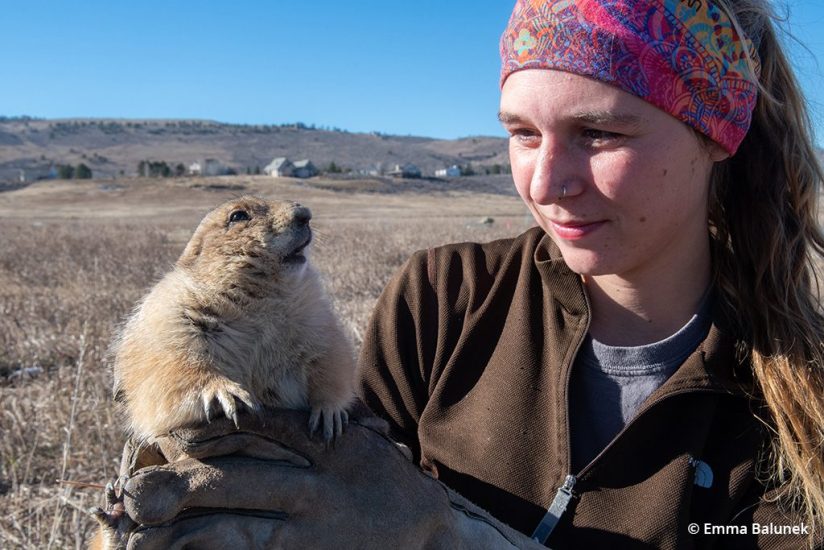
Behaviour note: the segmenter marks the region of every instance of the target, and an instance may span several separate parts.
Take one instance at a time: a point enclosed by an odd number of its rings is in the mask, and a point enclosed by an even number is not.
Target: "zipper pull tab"
[[[556,526],[574,495],[572,490],[576,482],[575,475],[567,475],[563,484],[558,490],[546,513],[533,533],[531,538],[539,543],[544,544]]]

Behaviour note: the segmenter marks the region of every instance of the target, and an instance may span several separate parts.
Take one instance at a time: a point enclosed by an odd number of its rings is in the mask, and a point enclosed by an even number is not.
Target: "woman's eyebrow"
[[[501,123],[506,124],[519,123],[524,121],[524,119],[518,115],[503,111],[498,112],[498,119]]]
[[[608,111],[581,111],[583,112],[574,113],[570,118],[580,123],[597,124],[618,125],[624,127],[636,128],[640,126],[644,123],[645,119],[637,115],[626,113],[619,113]],[[504,124],[512,124],[523,123],[526,119],[519,115],[504,111],[498,112],[498,120]]]
[[[584,112],[575,113],[571,118],[577,121],[591,124],[618,125],[624,127],[636,128],[642,125],[645,119],[637,115],[626,113],[619,113],[608,111],[582,111]]]

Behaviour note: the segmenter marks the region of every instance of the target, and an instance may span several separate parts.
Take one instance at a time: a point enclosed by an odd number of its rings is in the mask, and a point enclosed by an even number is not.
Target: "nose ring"
[[[567,189],[565,185],[562,185],[561,188],[561,193],[559,197],[558,196],[559,200],[560,200],[566,197]]]

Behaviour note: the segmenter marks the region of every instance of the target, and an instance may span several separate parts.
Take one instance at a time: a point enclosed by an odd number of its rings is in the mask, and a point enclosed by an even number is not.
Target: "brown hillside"
[[[265,167],[275,157],[287,157],[293,160],[309,158],[318,168],[323,169],[333,162],[339,167],[357,172],[391,168],[397,164],[414,163],[427,176],[434,175],[435,170],[455,164],[472,166],[483,173],[485,167],[503,166],[508,163],[505,138],[473,137],[451,140],[356,133],[308,128],[302,125],[281,126],[237,125],[205,121],[179,120],[37,120],[0,118],[0,181],[18,181],[22,169],[30,180],[46,175],[52,165],[84,163],[91,167],[97,179],[136,175],[140,160],[163,161],[172,166],[213,158],[240,173]]]

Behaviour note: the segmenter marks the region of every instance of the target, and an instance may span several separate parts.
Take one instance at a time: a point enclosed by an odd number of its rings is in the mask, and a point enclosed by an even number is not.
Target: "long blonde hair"
[[[717,0],[747,36],[757,43],[761,62],[760,91],[751,127],[737,154],[713,168],[710,213],[715,282],[737,326],[745,356],[751,365],[758,395],[768,412],[762,419],[772,432],[772,447],[767,466],[772,481],[782,487],[781,498],[799,512],[814,532],[824,526],[824,330],[824,319],[820,299],[817,263],[824,255],[824,238],[818,224],[818,195],[823,175],[812,144],[811,127],[801,92],[773,25],[774,15],[766,0]]]

